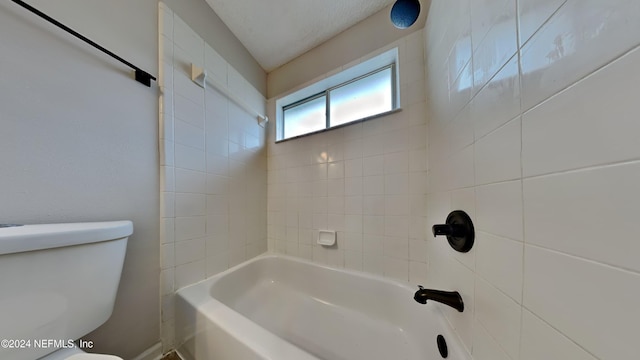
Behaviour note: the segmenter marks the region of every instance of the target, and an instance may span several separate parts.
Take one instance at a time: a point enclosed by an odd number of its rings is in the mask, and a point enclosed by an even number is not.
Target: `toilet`
[[[92,340],[82,338],[108,320],[112,313],[124,261],[128,237],[133,233],[133,224],[129,221],[28,225],[0,225],[0,339],[12,340],[12,344],[4,343],[0,350],[0,359],[29,360],[123,360],[117,356],[86,353],[72,341],[83,339],[83,344]]]
[[[61,349],[54,352],[38,360],[122,360],[122,358],[115,356],[111,355],[97,354],[90,354],[83,351],[77,348],[72,348],[68,349]]]

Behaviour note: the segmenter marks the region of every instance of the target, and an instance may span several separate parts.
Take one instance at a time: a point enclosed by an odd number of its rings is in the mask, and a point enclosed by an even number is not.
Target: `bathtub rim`
[[[208,282],[212,283],[228,274],[233,272],[250,264],[265,259],[283,259],[304,264],[309,265],[331,271],[353,275],[371,280],[379,281],[391,286],[403,288],[409,291],[417,291],[417,285],[411,286],[409,282],[405,283],[401,281],[375,274],[359,270],[343,268],[315,262],[308,259],[272,252],[266,252],[255,257],[245,261],[221,272],[194,283],[175,290],[175,295],[185,290]],[[450,289],[438,289],[448,291]]]

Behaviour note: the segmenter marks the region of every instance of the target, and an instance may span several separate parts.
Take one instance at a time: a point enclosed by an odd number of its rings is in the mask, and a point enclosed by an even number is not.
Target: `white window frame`
[[[276,143],[327,131],[383,116],[400,111],[400,99],[398,65],[398,49],[394,48],[351,67],[334,75],[326,77],[312,84],[276,100]],[[330,92],[336,89],[390,68],[391,70],[392,109],[387,111],[334,126],[330,126]],[[291,108],[323,96],[326,96],[325,128],[315,131],[287,138],[284,138],[284,111]]]

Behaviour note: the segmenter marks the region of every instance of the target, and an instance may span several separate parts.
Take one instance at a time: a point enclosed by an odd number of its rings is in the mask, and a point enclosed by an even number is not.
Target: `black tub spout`
[[[463,312],[464,308],[464,304],[461,296],[457,291],[451,292],[437,290],[425,289],[419,285],[419,289],[414,296],[414,300],[422,304],[426,304],[428,300],[432,300],[449,306],[459,311],[459,312]]]

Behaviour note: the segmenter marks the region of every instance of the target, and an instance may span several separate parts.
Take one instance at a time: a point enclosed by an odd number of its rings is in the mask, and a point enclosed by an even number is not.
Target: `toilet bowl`
[[[133,233],[133,224],[129,221],[11,226],[5,227],[0,225],[0,320],[0,339],[13,339],[33,342],[21,348],[0,347],[0,359],[29,360],[123,360],[115,356],[84,353],[81,349],[68,345],[88,334],[108,320],[112,313],[125,256],[128,237]],[[51,340],[55,342],[41,344],[32,339]]]

